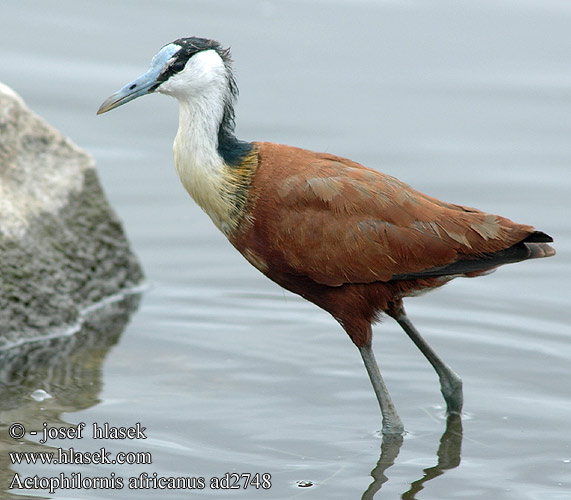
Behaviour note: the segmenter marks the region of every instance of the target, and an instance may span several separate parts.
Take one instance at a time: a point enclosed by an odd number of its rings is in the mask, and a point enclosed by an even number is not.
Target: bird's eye
[[[174,63],[171,68],[174,72],[179,72],[184,69],[185,65],[184,63],[179,61]]]

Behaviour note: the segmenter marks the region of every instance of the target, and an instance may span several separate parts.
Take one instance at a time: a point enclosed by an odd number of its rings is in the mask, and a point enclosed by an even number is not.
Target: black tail
[[[532,233],[527,237],[523,240],[523,243],[549,243],[553,242],[553,238],[545,233],[540,231],[535,231]]]
[[[468,276],[481,274],[486,271],[490,271],[504,264],[514,263],[530,259],[549,257],[555,255],[555,249],[546,243],[554,242],[552,237],[540,231],[534,231],[523,240],[508,248],[500,251],[483,254],[473,259],[460,260],[442,267],[434,268],[414,273],[402,274],[392,276],[393,280],[424,278],[445,276],[464,275]]]

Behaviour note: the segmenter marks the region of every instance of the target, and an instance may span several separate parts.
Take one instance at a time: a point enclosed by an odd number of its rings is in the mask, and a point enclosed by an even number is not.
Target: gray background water
[[[441,290],[407,302],[409,314],[420,330],[465,380],[465,411],[462,441],[455,426],[436,455],[445,425],[442,402],[433,370],[391,320],[375,328],[375,351],[408,433],[393,467],[375,472],[376,498],[469,499],[571,499],[571,339],[568,280],[571,257],[570,205],[571,179],[571,4],[565,0],[305,1],[69,1],[37,2],[21,0],[0,4],[0,79],[22,94],[29,106],[95,156],[101,180],[144,266],[151,287],[116,345],[74,357],[75,372],[63,376],[51,399],[34,401],[2,416],[6,422],[130,425],[139,422],[147,428],[147,441],[51,441],[51,447],[72,446],[81,451],[151,451],[153,465],[9,466],[7,451],[45,449],[29,438],[21,445],[7,437],[3,424],[0,460],[4,482],[15,473],[48,477],[79,470],[84,476],[137,476],[144,471],[164,476],[220,476],[227,472],[272,474],[270,490],[197,491],[61,490],[54,495],[32,490],[29,495],[59,498],[257,498],[358,499],[368,488],[381,451],[379,411],[358,353],[332,317],[269,282],[236,253],[183,191],[173,169],[171,146],[177,126],[177,103],[161,96],[143,98],[100,118],[94,112],[105,97],[146,70],[151,58],[163,44],[186,35],[207,36],[232,46],[241,94],[238,109],[238,136],[248,140],[270,140],[343,155],[393,175],[434,196],[497,213],[538,227],[555,236],[558,258],[509,266],[486,278],[456,281]],[[26,395],[42,387],[43,373],[28,376],[19,390]],[[310,481],[314,485],[301,489],[297,481]]]

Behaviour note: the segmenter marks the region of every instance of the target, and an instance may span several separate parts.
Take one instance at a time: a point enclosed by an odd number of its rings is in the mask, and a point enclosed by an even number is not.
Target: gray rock
[[[20,97],[0,83],[0,349],[32,339],[53,336],[81,322],[82,312],[110,296],[132,288],[143,280],[142,271],[130,248],[120,223],[107,202],[97,178],[94,159],[28,109]]]

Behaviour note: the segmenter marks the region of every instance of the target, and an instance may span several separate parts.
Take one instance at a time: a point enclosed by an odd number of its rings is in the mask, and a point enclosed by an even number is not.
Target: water
[[[1,79],[21,94],[29,106],[95,156],[101,180],[145,268],[149,287],[126,329],[119,335],[126,318],[112,311],[104,339],[88,332],[65,351],[56,345],[31,356],[3,391],[0,462],[3,489],[15,477],[54,477],[79,471],[83,477],[124,477],[123,489],[13,490],[3,498],[182,498],[193,497],[345,499],[354,498],[483,499],[562,499],[571,497],[570,295],[565,282],[571,259],[570,203],[571,181],[571,71],[569,67],[571,9],[566,1],[548,0],[458,2],[370,1],[117,2],[73,0],[41,4],[27,0],[2,4],[0,40]],[[508,266],[488,278],[456,281],[442,289],[407,303],[409,315],[421,332],[464,379],[466,412],[462,422],[446,423],[435,374],[398,327],[390,319],[375,328],[375,351],[408,433],[403,443],[380,443],[378,408],[357,351],[330,316],[269,282],[239,256],[182,190],[172,165],[171,145],[177,126],[177,104],[161,96],[146,97],[99,118],[94,112],[106,96],[146,70],[151,57],[164,44],[185,35],[207,36],[232,46],[241,97],[237,110],[239,137],[250,140],[270,140],[343,155],[392,174],[441,199],[477,207],[534,225],[556,237],[557,258]],[[150,452],[153,464],[11,465],[8,451],[50,451],[61,447],[94,452],[104,446],[109,452]],[[15,440],[6,434],[10,423],[22,422],[29,429],[87,423],[83,440],[53,440],[41,447],[38,436]],[[205,477],[206,487],[199,491],[128,489],[128,479],[144,472],[166,477]],[[271,473],[271,488],[224,491],[209,488],[210,479],[227,473]],[[92,440],[92,424],[145,425],[147,440]]]

